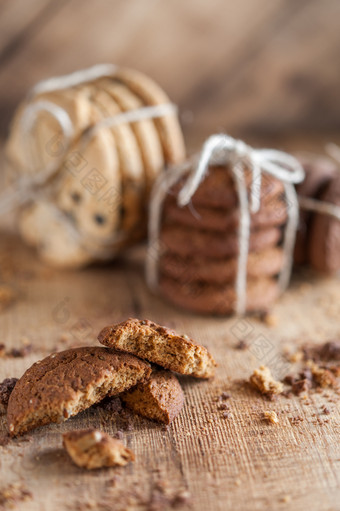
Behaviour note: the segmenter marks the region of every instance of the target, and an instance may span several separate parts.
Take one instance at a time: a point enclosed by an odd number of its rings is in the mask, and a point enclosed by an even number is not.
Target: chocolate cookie
[[[210,166],[208,173],[197,189],[191,201],[194,208],[201,206],[211,208],[218,208],[230,210],[238,207],[239,201],[235,186],[235,182],[232,173],[228,167],[220,166]],[[266,174],[262,177],[260,192],[261,203],[263,207],[274,199],[284,194],[284,187],[282,182]],[[187,177],[183,177],[170,191],[170,195],[176,196],[185,183]],[[245,180],[247,187],[249,200],[251,200],[251,191],[252,173],[249,171],[245,171]]]
[[[140,320],[131,318],[126,321],[118,324],[105,327],[99,334],[98,339],[100,343],[118,350],[129,353],[159,365],[164,368],[177,372],[181,374],[191,375],[198,378],[211,378],[214,374],[216,363],[206,348],[198,344],[186,335],[180,335],[166,327],[157,324],[148,320]]]
[[[9,399],[7,414],[8,428],[11,436],[20,435],[37,427],[51,423],[64,421],[103,399],[107,395],[116,395],[137,384],[141,380],[150,376],[151,370],[148,364],[130,355],[118,353],[113,350],[97,347],[82,347],[53,354],[43,360],[32,365],[18,381]]]
[[[163,251],[168,251],[185,258],[198,256],[218,259],[223,258],[237,257],[239,251],[239,245],[237,232],[226,233],[224,234],[191,228],[181,227],[177,225],[163,227],[160,237]],[[249,238],[249,252],[258,252],[277,245],[281,237],[281,229],[274,227],[251,231]]]
[[[315,269],[322,272],[331,274],[337,272],[340,268],[340,220],[325,214],[315,213],[310,227],[309,252],[310,262]],[[340,174],[338,174],[328,185],[320,197],[320,200],[334,205],[340,208]]]
[[[215,259],[199,257],[190,257],[184,258],[172,253],[167,253],[161,256],[159,270],[161,275],[170,277],[183,283],[196,282],[203,282],[220,285],[227,283],[233,283],[236,277],[238,265],[237,257],[226,259]],[[283,250],[277,247],[270,248],[258,253],[254,252],[250,253],[248,257],[247,274],[249,278],[276,276],[282,269],[284,261]]]
[[[104,432],[94,429],[88,429],[86,430],[79,430],[68,432],[63,435],[63,445],[66,450],[73,461],[77,466],[88,469],[94,469],[117,466],[124,466],[129,462],[134,460],[134,455],[132,451],[128,449],[118,440],[114,439]]]
[[[318,199],[330,182],[338,173],[337,165],[331,160],[327,158],[314,156],[306,157],[299,157],[305,171],[305,178],[303,182],[296,186],[298,196],[309,198]],[[297,233],[294,254],[294,259],[296,264],[304,264],[309,262],[309,232],[312,218],[315,213],[301,209],[300,212],[299,225]]]
[[[184,400],[183,392],[179,382],[175,375],[169,371],[161,370],[153,370],[150,379],[146,382],[140,383],[135,387],[126,392],[120,396],[127,406],[129,408],[138,414],[150,419],[167,424],[170,424],[173,420],[180,412],[182,408]]]
[[[202,206],[198,206],[193,210],[191,206],[179,207],[174,197],[168,197],[164,206],[163,213],[164,223],[176,224],[181,226],[190,227],[219,232],[225,232],[229,230],[238,228],[240,217],[240,212],[239,208],[235,208],[229,211],[224,209],[212,208]],[[274,198],[270,203],[261,207],[257,213],[251,214],[251,228],[256,229],[283,225],[286,221],[288,215],[286,202],[283,197],[279,196]]]
[[[160,281],[161,294],[178,307],[188,310],[203,314],[224,315],[232,314],[235,310],[236,296],[234,286],[219,286],[210,284],[188,283],[181,283],[173,279],[161,276]],[[259,279],[249,280],[247,286],[247,297],[246,312],[260,312],[268,309],[277,298],[279,293],[278,285],[276,279],[266,278],[257,278]]]

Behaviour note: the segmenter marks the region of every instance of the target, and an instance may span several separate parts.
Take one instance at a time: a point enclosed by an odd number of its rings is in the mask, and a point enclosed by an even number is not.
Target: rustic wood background
[[[274,309],[278,325],[270,327],[253,319],[246,319],[246,334],[251,343],[260,338],[269,349],[261,356],[253,349],[235,351],[241,326],[235,318],[225,319],[204,318],[181,312],[149,293],[144,283],[141,254],[133,254],[130,259],[78,272],[58,272],[40,265],[35,254],[12,235],[0,232],[0,284],[10,286],[16,297],[13,303],[0,312],[0,343],[19,348],[25,339],[33,343],[33,353],[27,358],[0,358],[0,381],[7,376],[20,376],[31,363],[54,350],[78,344],[95,344],[98,331],[106,324],[132,316],[146,317],[186,332],[208,346],[220,364],[216,379],[207,383],[182,379],[186,396],[185,408],[169,429],[135,417],[129,430],[124,429],[124,442],[136,452],[136,462],[123,469],[87,473],[76,468],[61,449],[61,433],[66,430],[93,425],[113,434],[123,426],[101,410],[88,411],[62,425],[52,425],[0,448],[0,493],[10,483],[20,483],[33,493],[33,499],[17,506],[28,511],[91,510],[126,510],[153,511],[159,483],[166,479],[169,493],[190,492],[194,511],[250,510],[340,511],[340,410],[331,391],[305,399],[283,399],[271,404],[242,383],[263,361],[274,370],[291,370],[282,363],[282,346],[311,340],[317,342],[339,336],[340,288],[338,279],[321,279],[309,273],[295,275],[290,290]],[[46,77],[105,61],[132,66],[152,75],[180,106],[187,141],[197,146],[208,134],[221,129],[265,143],[269,140],[288,150],[309,149],[321,151],[326,140],[340,141],[339,0],[271,0],[207,1],[114,0],[0,0],[0,138],[5,136],[13,110],[30,86]],[[222,391],[229,391],[231,417],[226,419],[218,409],[216,399]],[[263,410],[275,409],[281,421],[276,426],[262,421]],[[0,435],[6,431],[5,417],[0,415]],[[330,416],[322,413],[324,404],[332,410]],[[293,423],[298,415],[303,421]]]
[[[240,0],[236,2],[221,0],[174,0],[167,2],[156,0],[57,0],[0,0],[0,133],[5,135],[14,108],[30,86],[40,79],[106,61],[135,67],[153,76],[180,106],[187,136],[202,138],[217,130],[225,129],[235,134],[257,133],[268,134],[297,131],[337,131],[340,126],[340,75],[339,71],[340,43],[340,0]]]
[[[250,511],[268,509],[272,511],[338,511],[340,507],[340,413],[338,397],[331,391],[311,395],[308,399],[280,397],[276,402],[267,401],[243,382],[262,363],[269,365],[277,377],[296,369],[281,356],[286,346],[294,348],[308,340],[319,342],[339,336],[340,294],[339,281],[335,279],[321,280],[310,274],[296,275],[289,291],[273,311],[278,323],[271,328],[253,318],[244,320],[207,318],[181,312],[149,292],[144,283],[141,258],[136,254],[128,260],[103,267],[94,267],[82,272],[57,272],[39,265],[33,253],[11,236],[2,237],[2,250],[0,254],[0,278],[18,294],[10,307],[0,313],[0,340],[10,347],[22,348],[23,341],[33,343],[34,352],[27,358],[0,358],[0,382],[4,377],[20,376],[31,363],[55,350],[74,345],[96,345],[96,335],[104,325],[132,316],[147,317],[191,335],[209,347],[219,364],[216,378],[206,383],[182,377],[186,400],[183,411],[169,428],[135,417],[129,430],[100,408],[85,412],[61,425],[53,425],[38,429],[0,449],[0,510],[2,490],[10,483],[20,483],[33,494],[33,500],[18,504],[18,509],[25,511],[127,511],[165,511],[169,506],[154,507],[158,498],[157,487],[165,482],[167,492],[173,495],[186,491],[191,494],[192,507],[182,505],[175,509],[202,511]],[[112,434],[123,428],[123,441],[136,453],[136,462],[124,468],[87,472],[74,466],[61,447],[61,432],[88,426],[98,427]],[[224,419],[216,401],[222,390],[229,392],[230,417]],[[264,422],[261,414],[266,410],[276,410],[280,423],[275,425]],[[246,336],[250,348],[244,351],[236,350],[235,345]],[[0,415],[0,435],[6,432],[5,417]],[[321,411],[324,404],[331,410],[328,416]],[[298,415],[302,422],[293,422]]]

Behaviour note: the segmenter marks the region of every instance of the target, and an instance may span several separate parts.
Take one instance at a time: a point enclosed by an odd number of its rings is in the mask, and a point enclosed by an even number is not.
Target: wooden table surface
[[[311,394],[309,399],[280,397],[276,402],[267,401],[244,382],[256,367],[265,362],[279,378],[293,369],[282,355],[285,348],[310,340],[319,342],[339,336],[340,288],[338,279],[319,279],[308,271],[295,275],[290,289],[272,311],[278,323],[271,327],[255,319],[222,319],[199,317],[176,309],[148,291],[143,278],[142,255],[139,251],[123,261],[75,272],[54,271],[39,264],[33,253],[12,236],[1,233],[0,270],[1,282],[7,283],[16,294],[15,302],[0,313],[0,341],[13,348],[31,341],[34,351],[25,358],[0,358],[0,378],[20,376],[29,365],[52,351],[74,345],[96,345],[96,335],[104,325],[132,316],[152,319],[187,333],[209,347],[219,364],[215,380],[205,382],[182,378],[186,400],[183,411],[169,428],[134,416],[126,422],[99,408],[87,411],[61,425],[47,426],[0,448],[0,492],[11,483],[21,484],[33,494],[32,500],[18,504],[18,509],[51,511],[69,509],[121,510],[126,509],[151,510],[167,508],[160,486],[173,498],[187,492],[191,495],[191,504],[179,500],[177,509],[212,510],[336,510],[340,509],[340,471],[339,408],[331,391]],[[136,453],[136,462],[124,468],[86,472],[74,466],[61,448],[61,432],[89,426],[98,427],[111,434],[123,429],[123,441]],[[224,418],[216,400],[223,390],[229,393],[230,418]],[[280,424],[269,424],[262,419],[264,410],[276,410]],[[238,339],[248,339],[249,347],[245,350],[234,349]],[[0,416],[1,433],[6,433],[5,416]],[[322,408],[326,404],[332,412],[324,416]]]

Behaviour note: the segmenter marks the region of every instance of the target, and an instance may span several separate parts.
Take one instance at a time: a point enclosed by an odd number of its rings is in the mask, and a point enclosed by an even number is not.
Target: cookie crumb
[[[6,285],[0,285],[0,311],[4,310],[6,308],[11,305],[15,301],[16,297],[16,293],[14,292],[12,288]]]
[[[277,415],[275,411],[264,411],[264,415],[263,413],[264,419],[273,424],[278,424],[279,422],[278,416]]]
[[[32,500],[33,496],[31,492],[21,483],[13,483],[4,488],[0,492],[0,509],[11,509],[15,508],[18,503],[30,500]]]
[[[3,383],[0,383],[0,413],[5,413],[7,408],[8,402],[11,394],[18,380],[17,378],[6,378],[6,379],[1,382]]]
[[[7,352],[6,351],[6,355],[7,357],[18,358],[23,358],[29,355],[33,350],[33,345],[29,343],[20,348],[13,348]]]
[[[265,315],[264,313],[263,321],[266,325],[270,327],[274,327],[277,326],[278,322],[278,317],[272,314],[268,313],[266,313]]]
[[[220,394],[220,399],[223,400],[227,400],[231,398],[231,395],[228,393],[224,391]]]
[[[134,460],[134,454],[120,442],[105,433],[95,429],[89,429],[87,430],[80,430],[68,432],[63,435],[63,445],[73,461],[77,466],[89,469],[93,469],[105,467],[124,466],[129,462]]]
[[[286,495],[284,496],[279,500],[283,503],[289,503],[291,502],[291,498],[290,495]]]
[[[257,369],[255,369],[249,380],[250,384],[257,390],[262,394],[271,399],[275,396],[281,394],[283,390],[283,385],[281,382],[274,380],[271,374],[270,369],[266,366],[262,365]]]
[[[239,340],[239,342],[235,345],[235,349],[238,350],[244,350],[248,349],[248,343],[244,340]]]

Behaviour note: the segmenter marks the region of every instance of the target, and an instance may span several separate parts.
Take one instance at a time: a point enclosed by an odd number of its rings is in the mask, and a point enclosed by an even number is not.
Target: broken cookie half
[[[101,347],[82,347],[68,350],[53,354],[31,366],[16,384],[9,400],[7,412],[8,428],[11,436],[19,435],[43,425],[62,422],[100,401],[106,396],[118,395],[151,375],[151,369],[149,364],[130,355],[118,353],[113,350]]]
[[[132,451],[127,448],[118,440],[114,439],[104,432],[94,429],[87,429],[68,432],[63,435],[63,443],[64,447],[73,461],[77,466],[89,469],[95,469],[107,467],[124,466],[135,459]]]
[[[140,382],[137,386],[122,394],[121,399],[125,402],[126,406],[136,413],[146,418],[167,424],[170,424],[180,412],[183,406],[184,400],[184,395],[180,384],[175,375],[168,371],[154,369],[149,380],[144,382]]]
[[[130,319],[121,323],[105,327],[100,333],[98,337],[99,342],[104,345],[131,354],[158,365],[166,369],[186,375],[190,375],[199,378],[209,378],[213,376],[215,372],[216,363],[211,355],[206,348],[200,345],[186,335],[179,335],[174,331],[148,320]]]

